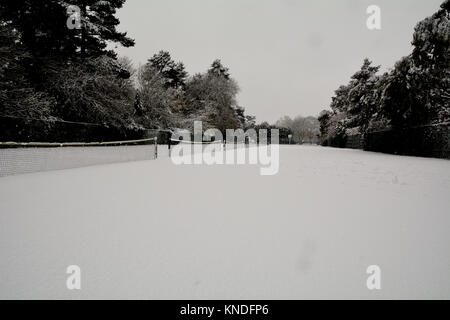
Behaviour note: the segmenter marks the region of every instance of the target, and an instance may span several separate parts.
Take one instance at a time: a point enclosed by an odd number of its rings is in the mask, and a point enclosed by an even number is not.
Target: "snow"
[[[450,298],[450,162],[446,160],[405,157],[353,150],[303,146],[281,146],[280,151],[280,172],[273,176],[260,176],[258,166],[250,165],[188,165],[176,166],[165,156],[157,160],[113,164],[5,177],[0,178],[0,298],[70,298],[226,299],[383,298]],[[70,264],[81,267],[81,290],[68,290],[66,269]],[[368,290],[366,268],[377,264],[381,269],[381,290]]]

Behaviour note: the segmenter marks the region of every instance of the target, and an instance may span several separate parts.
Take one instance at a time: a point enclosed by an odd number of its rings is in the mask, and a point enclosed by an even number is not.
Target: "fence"
[[[373,151],[393,154],[441,158],[450,158],[450,123],[448,123],[390,130],[365,133],[364,136],[360,135],[346,136],[344,146],[347,148],[363,149],[367,151]]]
[[[154,136],[152,130],[135,128],[135,129],[110,126],[104,124],[55,120],[48,120],[7,116],[0,116],[0,141],[42,141],[46,142],[51,141],[91,142],[104,141],[129,140],[149,138]]]
[[[363,149],[364,145],[364,140],[362,135],[360,134],[355,134],[357,135],[353,135],[347,136],[345,143],[345,148],[358,149]]]

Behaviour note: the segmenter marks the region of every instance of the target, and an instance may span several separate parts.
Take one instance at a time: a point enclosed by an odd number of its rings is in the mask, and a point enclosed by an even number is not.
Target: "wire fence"
[[[341,147],[357,149],[363,149],[367,151],[371,151],[402,155],[407,155],[450,159],[450,122],[436,124],[393,129],[389,129],[365,133],[364,135],[359,134],[346,136],[340,141],[335,142],[336,146]]]
[[[70,121],[55,119],[38,119],[25,117],[25,118],[2,115],[0,115],[0,142],[12,141],[19,142],[35,142],[39,141],[44,142],[93,142],[104,141],[127,140],[142,139],[154,137],[152,130],[138,127],[137,128],[116,126],[99,123],[94,123]]]

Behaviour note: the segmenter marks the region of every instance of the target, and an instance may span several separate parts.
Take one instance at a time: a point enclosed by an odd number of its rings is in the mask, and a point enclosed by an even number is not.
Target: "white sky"
[[[340,84],[346,84],[351,76],[361,65],[364,57],[368,57],[376,64],[381,64],[384,70],[392,67],[398,59],[412,52],[411,42],[414,27],[417,22],[437,11],[442,0],[185,0],[128,0],[118,14],[121,23],[119,28],[137,41],[134,48],[117,48],[118,54],[130,57],[136,64],[143,63],[159,50],[168,50],[176,61],[183,61],[189,73],[205,72],[214,59],[219,58],[230,70],[232,75],[240,84],[239,104],[246,108],[247,112],[256,116],[258,121],[274,122],[283,115],[296,116],[316,115],[323,109],[328,107],[334,91]],[[371,3],[381,7],[382,31],[371,31],[366,28],[366,9]]]

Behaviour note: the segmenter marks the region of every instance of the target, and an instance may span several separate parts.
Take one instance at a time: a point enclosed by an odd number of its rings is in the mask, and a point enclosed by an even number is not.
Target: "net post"
[[[155,138],[155,143],[154,141],[155,147],[155,152],[154,156],[156,160],[158,156],[158,148],[157,139],[157,135]]]

